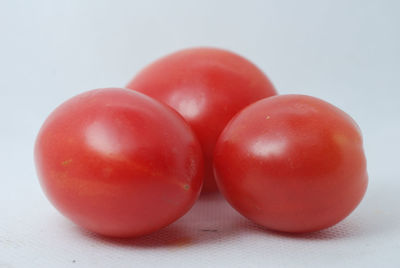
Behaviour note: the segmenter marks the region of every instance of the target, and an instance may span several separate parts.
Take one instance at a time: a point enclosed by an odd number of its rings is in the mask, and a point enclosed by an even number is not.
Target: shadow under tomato
[[[344,240],[356,237],[379,235],[383,232],[390,232],[397,227],[389,213],[377,212],[384,208],[391,199],[389,198],[383,198],[379,190],[375,188],[376,192],[366,198],[356,212],[343,221],[334,226],[327,229],[310,233],[300,233],[296,234],[280,232],[268,230],[257,225],[244,218],[232,208],[219,194],[213,195],[202,195],[198,201],[194,206],[187,214],[177,221],[169,226],[149,235],[130,239],[110,238],[94,234],[80,229],[83,235],[102,242],[122,246],[149,248],[162,247],[166,247],[185,248],[207,243],[222,242],[228,241],[238,236],[256,235],[269,239],[308,240],[313,241]]]
[[[119,238],[109,237],[90,232],[82,229],[79,229],[82,235],[101,242],[104,243],[108,243],[125,247],[125,246],[129,247],[133,246],[154,248],[155,247],[184,247],[192,244],[192,238],[186,233],[178,227],[173,226],[169,226],[158,231],[148,235],[132,238]]]
[[[207,194],[202,196],[188,213],[172,224],[158,231],[148,235],[132,238],[116,238],[108,237],[93,233],[77,227],[81,234],[91,239],[97,240],[103,243],[109,243],[125,247],[141,247],[145,248],[166,247],[170,247],[183,248],[206,243],[211,243],[217,240],[221,241],[228,240],[241,232],[242,223],[247,221],[231,208],[221,195],[217,194]]]
[[[396,200],[398,194],[396,188],[390,185],[378,184],[371,184],[364,199],[356,210],[345,219],[332,227],[319,231],[308,233],[287,233],[268,230],[253,223],[248,223],[247,227],[257,234],[283,238],[299,240],[325,241],[328,240],[343,240],[357,238],[367,238],[377,236],[387,235],[391,233],[396,233],[400,225],[400,219],[394,211],[398,211],[398,206]],[[249,224],[253,227],[248,227]]]
[[[328,240],[345,239],[359,236],[361,233],[358,227],[359,225],[354,223],[351,219],[350,221],[343,222],[329,228],[322,230],[313,232],[303,233],[293,233],[285,232],[270,230],[254,224],[253,225],[252,231],[261,235],[268,235],[266,236],[285,238],[297,240],[324,240],[324,241]]]

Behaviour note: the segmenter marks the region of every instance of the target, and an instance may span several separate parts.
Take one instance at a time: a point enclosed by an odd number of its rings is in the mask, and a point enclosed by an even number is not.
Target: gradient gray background
[[[400,52],[400,1],[393,1],[145,1],[6,1],[0,1],[0,162],[0,267],[68,267],[72,265],[107,267],[114,265],[141,267],[229,267],[303,266],[307,265],[349,267],[359,266],[372,267],[382,264],[386,267],[400,267],[400,185],[399,181],[400,119]],[[203,200],[186,216],[172,227],[182,230],[198,243],[180,242],[180,234],[166,231],[138,242],[105,241],[81,231],[62,217],[47,201],[38,184],[33,163],[33,143],[39,128],[48,114],[63,101],[85,90],[104,87],[123,87],[136,72],[156,58],[179,49],[193,46],[213,46],[232,50],[250,59],[268,75],[280,93],[298,93],[311,95],[327,100],[350,114],[358,123],[363,131],[370,181],[368,192],[362,204],[348,219],[322,234],[290,237],[269,233],[254,233],[255,227],[240,217],[221,200]],[[210,223],[203,219],[213,214],[220,229],[219,233],[212,234],[196,233],[195,227],[204,228]],[[234,219],[243,225],[242,229],[229,225]]]

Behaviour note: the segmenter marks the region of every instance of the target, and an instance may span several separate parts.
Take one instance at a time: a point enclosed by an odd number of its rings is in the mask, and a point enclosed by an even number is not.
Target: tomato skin
[[[282,95],[261,100],[249,106],[236,115],[225,128],[217,143],[214,160],[216,177],[220,190],[231,205],[244,216],[258,224],[272,230],[288,232],[307,232],[320,230],[334,225],[351,213],[360,202],[366,191],[368,179],[360,129],[350,116],[334,106],[317,98],[301,95]]]
[[[168,107],[140,93],[125,89],[110,88],[89,91],[69,99],[52,112],[43,125],[38,135],[35,146],[35,162],[40,182],[47,196],[58,210],[77,224],[91,231],[109,236],[122,237],[132,237],[150,233],[170,224],[190,209],[199,195],[202,186],[203,164],[201,149],[197,139],[191,129],[180,115]]]
[[[213,48],[193,48],[176,52],[160,59],[149,65],[130,81],[127,87],[144,93],[170,106],[179,112],[190,125],[196,134],[200,142],[204,156],[205,172],[203,192],[208,193],[217,191],[213,170],[213,156],[216,140],[225,126],[234,115],[246,106],[256,101],[276,94],[274,87],[262,71],[253,64],[244,58],[231,52]]]

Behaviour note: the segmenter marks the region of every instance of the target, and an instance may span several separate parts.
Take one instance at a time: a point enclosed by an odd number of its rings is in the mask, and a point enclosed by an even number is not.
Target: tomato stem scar
[[[71,163],[72,161],[72,159],[68,159],[68,160],[61,161],[63,162],[61,163],[64,167],[65,166]]]

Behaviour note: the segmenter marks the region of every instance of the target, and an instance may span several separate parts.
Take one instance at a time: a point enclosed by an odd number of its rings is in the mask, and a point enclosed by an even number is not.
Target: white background
[[[321,267],[400,267],[400,184],[399,180],[400,120],[400,37],[400,1],[219,1],[215,0],[189,1],[23,1],[1,0],[0,5],[0,262],[0,267],[278,267],[306,266]],[[162,55],[186,47],[207,45],[230,49],[250,59],[266,72],[281,93],[302,93],[320,97],[338,106],[354,117],[361,127],[364,135],[370,182],[365,199],[353,214],[337,226],[318,233],[292,236],[263,231],[243,218],[218,197],[202,198],[186,216],[166,229],[147,237],[125,241],[100,238],[81,230],[58,213],[45,198],[39,186],[34,169],[32,152],[34,140],[39,128],[46,117],[58,104],[74,95],[89,89],[112,86],[123,86],[141,68]]]

